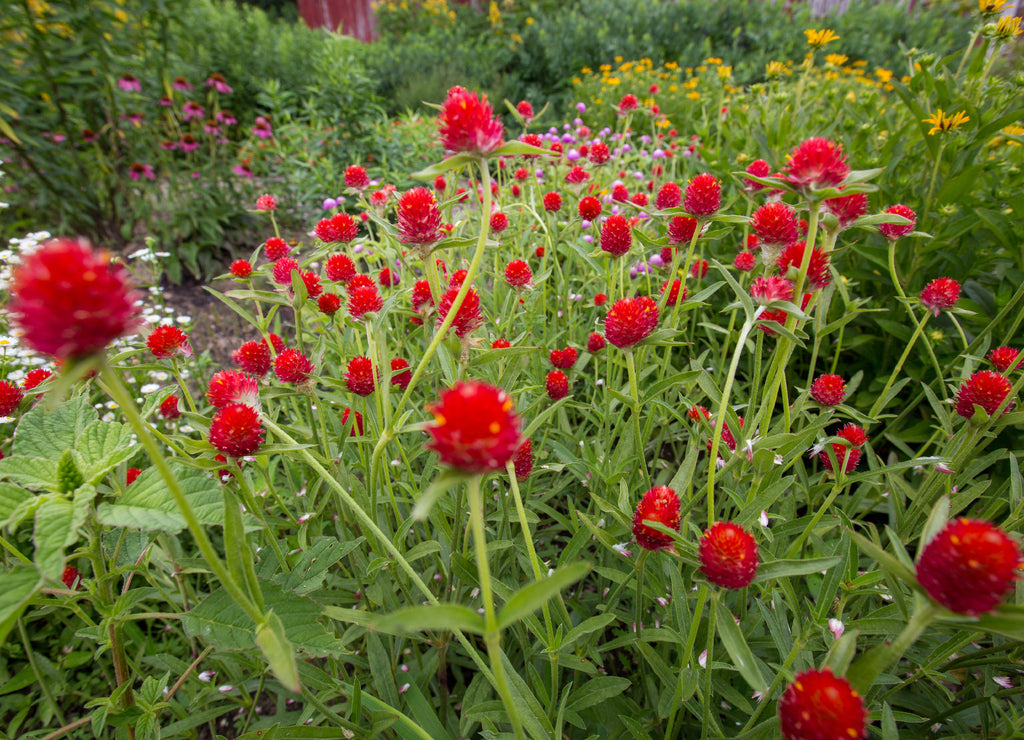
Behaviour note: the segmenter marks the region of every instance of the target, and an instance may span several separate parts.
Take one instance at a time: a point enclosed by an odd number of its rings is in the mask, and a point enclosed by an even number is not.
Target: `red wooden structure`
[[[375,21],[371,0],[298,0],[298,8],[301,18],[312,28],[322,27],[355,37],[366,43],[376,37]]]

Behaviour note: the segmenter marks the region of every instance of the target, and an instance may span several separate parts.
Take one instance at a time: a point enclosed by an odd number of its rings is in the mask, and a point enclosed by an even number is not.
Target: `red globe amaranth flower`
[[[784,247],[796,241],[799,235],[795,211],[789,206],[781,202],[772,202],[759,207],[751,217],[751,226],[762,244],[777,247]]]
[[[529,286],[532,276],[532,272],[528,264],[522,260],[513,260],[508,263],[505,270],[505,280],[507,284],[514,288],[520,288]]]
[[[783,309],[767,310],[761,314],[761,319],[757,325],[759,329],[769,336],[774,336],[778,333],[770,326],[774,323],[784,326],[788,319],[788,312]],[[801,303],[801,310],[805,310],[810,301],[812,293],[804,293]]]
[[[447,151],[488,155],[503,144],[504,129],[500,121],[495,117],[485,94],[481,97],[458,86],[454,86],[449,91],[438,116],[439,131],[442,145]]]
[[[677,278],[671,282],[671,288],[666,303],[667,306],[674,307],[680,298],[680,290],[682,293],[681,298],[685,301],[688,295],[688,290],[686,286],[682,285],[682,281]],[[660,292],[663,293],[669,288],[669,281],[666,280],[661,287]]]
[[[272,274],[274,282],[289,289],[292,284],[292,273],[299,270],[299,266],[296,260],[289,257],[285,257],[276,261],[273,266]]]
[[[565,182],[571,185],[581,185],[590,179],[590,173],[585,170],[580,166],[575,166],[565,175]]]
[[[179,399],[175,394],[171,394],[164,399],[159,406],[159,412],[166,420],[171,420],[179,418],[181,414],[179,407]]]
[[[252,273],[252,264],[247,260],[243,259],[239,259],[232,262],[230,266],[230,272],[233,277],[243,279],[250,277]]]
[[[630,202],[630,194],[628,189],[624,183],[615,183],[612,188],[612,199],[617,202]],[[637,194],[643,196],[646,200],[646,195],[642,193]],[[646,205],[645,204],[636,204],[639,205]]]
[[[669,244],[673,245],[684,244],[689,244],[697,231],[698,223],[696,219],[686,216],[674,216],[669,223],[668,230]]]
[[[534,117],[534,111],[532,106],[529,102],[524,100],[518,103],[515,109],[523,120],[524,125],[528,126]]]
[[[346,285],[356,276],[356,269],[354,263],[347,255],[341,254],[334,254],[327,258],[325,265],[325,272],[328,279]]]
[[[837,406],[845,400],[846,394],[846,384],[841,376],[833,374],[825,374],[817,377],[812,383],[810,394],[815,401],[823,406],[830,407]]]
[[[878,228],[879,232],[889,240],[894,241],[914,231],[916,227],[916,213],[906,205],[898,204],[886,209],[885,213],[901,216],[909,220],[910,224],[880,224]]]
[[[830,261],[828,256],[819,247],[812,250],[806,277],[809,285],[815,289],[822,289],[831,283]],[[778,258],[776,263],[781,274],[786,275],[791,269],[795,267],[795,274],[799,274],[806,248],[806,242],[801,240],[793,243],[786,247]]]
[[[603,293],[597,293],[594,298],[594,305],[599,307],[604,305],[607,301],[607,295]]]
[[[429,280],[422,279],[415,282],[410,298],[413,310],[418,313],[425,313],[428,308],[433,306],[434,303],[429,284]]]
[[[568,378],[564,372],[560,370],[552,370],[547,374],[546,381],[546,389],[550,399],[556,401],[566,397],[569,390]]]
[[[530,439],[526,439],[519,447],[516,451],[513,457],[513,461],[516,479],[521,482],[527,480],[532,472],[533,466],[532,444]]]
[[[232,360],[245,371],[259,377],[263,377],[270,369],[272,361],[269,347],[264,342],[246,341],[232,355]]]
[[[736,448],[736,439],[731,431],[727,422],[723,424],[721,438],[731,452],[735,452]],[[690,416],[692,420],[700,420],[695,414],[702,414],[706,420],[711,421],[711,414],[702,406],[698,406],[690,410]],[[709,455],[713,447],[713,439],[708,439],[706,447]],[[743,428],[744,422],[744,417],[738,417],[739,428]],[[721,460],[722,456],[719,452],[719,457]]]
[[[394,287],[400,285],[400,277],[397,271],[385,266],[379,273],[378,278],[380,285],[387,287]]]
[[[759,560],[756,539],[739,525],[729,522],[717,522],[704,532],[699,544],[700,570],[711,583],[726,588],[738,589],[748,586],[756,575]]]
[[[848,474],[853,472],[857,467],[862,453],[861,449],[868,439],[866,433],[860,426],[853,424],[846,424],[834,434],[849,443],[847,444],[837,442],[831,443],[832,453],[838,463],[842,465],[845,458],[844,472]],[[834,471],[832,460],[825,450],[818,455],[827,471]]]
[[[836,217],[839,229],[846,229],[859,218],[867,213],[868,207],[868,199],[866,194],[861,193],[825,200],[823,204],[827,211]]]
[[[271,237],[266,242],[264,246],[264,253],[268,260],[274,262],[287,256],[290,254],[291,249],[284,239],[277,237]]]
[[[314,229],[314,234],[325,243],[347,243],[353,241],[358,235],[358,225],[351,216],[343,212],[335,215],[328,219],[323,219],[319,221]]]
[[[606,345],[605,338],[600,333],[592,332],[589,334],[586,348],[589,353],[594,354],[604,349]]]
[[[698,218],[705,218],[717,213],[721,205],[721,183],[711,173],[701,173],[692,178],[687,186],[683,202],[683,208],[691,215]]]
[[[617,111],[620,116],[635,110],[639,107],[639,102],[637,96],[633,94],[627,94],[622,97],[617,107]]]
[[[50,371],[42,368],[35,368],[27,373],[23,382],[24,391],[29,391],[34,389],[54,374]]]
[[[953,308],[959,300],[961,287],[959,283],[954,279],[943,277],[931,281],[921,292],[920,299],[922,304],[938,316],[941,310]]]
[[[256,209],[259,211],[272,211],[277,209],[277,202],[274,196],[270,194],[265,194],[258,197],[256,203]]]
[[[213,406],[220,408],[237,403],[241,403],[255,408],[259,407],[258,385],[256,379],[246,373],[236,370],[225,370],[217,373],[212,377],[208,385],[206,397]]]
[[[354,421],[351,428],[349,437],[362,436],[364,432],[363,419],[362,414],[356,410],[354,413]],[[348,423],[352,411],[350,408],[346,408],[343,412],[341,418],[341,422],[343,426]]]
[[[347,365],[345,375],[345,383],[349,391],[364,397],[373,393],[375,389],[375,382],[373,366],[371,360],[364,356],[358,356],[351,359]]]
[[[340,309],[341,303],[341,299],[337,294],[331,293],[322,293],[317,299],[317,306],[319,311],[329,316],[334,314]]]
[[[659,310],[656,302],[648,296],[639,296],[635,298],[624,298],[615,302],[606,315],[605,328],[605,336],[608,342],[621,349],[629,348],[649,336],[656,328],[659,316]]]
[[[434,415],[434,423],[426,428],[432,439],[428,447],[438,453],[443,464],[468,473],[483,473],[501,470],[514,455],[521,443],[520,432],[520,421],[514,410],[513,401],[504,390],[479,381],[464,381],[441,394],[439,402],[428,405],[427,411]]]
[[[264,431],[259,413],[253,408],[243,404],[232,404],[221,409],[215,414],[211,422],[209,432],[209,441],[219,451],[231,457],[239,457],[255,454],[264,441]]]
[[[986,613],[996,608],[1013,588],[1015,582],[1020,576],[1022,561],[1020,546],[997,527],[985,521],[959,518],[949,522],[926,546],[920,556],[917,568],[917,576],[921,585],[932,599],[955,613],[975,616]]]
[[[1012,370],[1020,369],[1024,364],[1024,358],[1020,358],[1020,351],[1007,345],[993,349],[988,355],[988,359],[999,372],[1006,373]],[[25,387],[28,389],[27,378]]]
[[[394,358],[390,361],[391,373],[391,384],[398,386],[404,391],[408,386],[412,378],[412,372],[407,361],[401,358]]]
[[[820,189],[836,186],[842,183],[850,172],[850,168],[840,145],[826,138],[817,137],[806,140],[793,149],[788,163],[785,168],[787,175],[786,180],[799,190]]]
[[[659,189],[655,199],[655,205],[657,209],[661,210],[678,207],[682,204],[683,192],[680,186],[676,183],[672,181],[667,181]]]
[[[755,177],[766,178],[771,175],[771,166],[764,160],[759,159],[754,161],[746,168],[746,173]],[[765,186],[760,183],[744,177],[743,181],[747,192],[754,192],[762,190]]]
[[[179,354],[186,357],[191,357],[193,353],[186,333],[174,326],[165,325],[156,328],[147,338],[147,346],[154,357],[158,359],[167,359]]]
[[[600,238],[600,248],[614,257],[621,257],[628,252],[632,244],[632,234],[628,219],[624,216],[616,214],[609,216],[602,226]]]
[[[590,147],[587,156],[588,160],[594,164],[599,165],[606,163],[610,160],[611,154],[607,144],[599,141],[593,143]]]
[[[1007,396],[1012,388],[1010,380],[1000,373],[992,371],[978,371],[972,375],[961,385],[956,398],[956,409],[958,414],[967,419],[973,418],[975,412],[974,406],[979,406],[984,409],[987,414],[991,416]],[[1006,411],[1013,407],[1013,401],[1007,405]]]
[[[68,589],[76,590],[82,578],[80,573],[74,566],[68,565],[63,570],[61,580]]]
[[[707,260],[699,259],[694,261],[690,268],[690,275],[696,279],[701,279],[707,276],[709,268],[709,264]]]
[[[701,422],[702,421],[708,421],[711,419],[711,415],[707,408],[700,405],[692,406],[688,411],[688,415],[691,421]],[[725,427],[723,427],[724,432]]]
[[[773,275],[771,276],[759,276],[751,283],[749,291],[752,298],[760,305],[764,306],[776,301],[790,301],[793,296],[794,286],[791,281],[783,277]]]
[[[134,483],[142,471],[137,468],[128,468],[126,472],[126,486],[129,486]]]
[[[490,228],[492,232],[499,234],[505,231],[509,225],[509,220],[507,214],[498,210],[492,214],[490,218]]]
[[[274,370],[277,377],[282,383],[302,383],[308,380],[313,371],[314,367],[308,358],[297,349],[289,348],[280,353],[274,361]]]
[[[425,187],[417,187],[406,192],[399,197],[397,215],[400,242],[404,244],[429,246],[443,239],[445,235],[442,229],[442,215],[432,191]]]
[[[753,270],[756,265],[756,258],[754,254],[750,252],[743,251],[743,252],[738,253],[734,259],[734,267],[741,272],[748,272]]]
[[[569,369],[573,367],[578,358],[578,354],[577,350],[571,347],[567,347],[562,350],[556,349],[551,351],[549,355],[549,359],[551,363],[555,368],[564,369]]]
[[[0,417],[8,417],[15,411],[23,398],[23,394],[20,388],[8,381],[0,381]]]
[[[476,290],[471,288],[467,293],[451,325],[459,339],[464,338],[478,328],[483,325],[484,319],[480,311],[480,300]],[[446,291],[438,307],[437,326],[441,326],[452,307],[460,289],[457,285]]]
[[[813,669],[797,674],[779,701],[780,729],[785,740],[861,740],[867,737],[867,712],[862,698],[844,677],[835,677],[829,668],[818,671]]]
[[[644,207],[648,205],[649,200],[647,194],[642,192],[637,192],[629,199],[631,203],[639,207]]]
[[[491,345],[491,349],[502,349],[509,348],[511,345],[508,339],[500,338],[493,341]]]
[[[362,319],[369,313],[374,313],[380,311],[383,307],[383,300],[377,290],[376,286],[362,286],[350,289],[348,297],[348,311],[350,316],[355,319]]]
[[[361,165],[352,165],[346,168],[344,175],[344,182],[347,187],[358,190],[362,190],[369,187],[370,183],[367,171]]]
[[[134,330],[137,323],[138,309],[135,304],[138,296],[129,286],[126,272],[111,262],[108,253],[95,251],[84,241],[61,239],[48,242],[35,252],[25,257],[20,265],[14,268],[10,285],[11,302],[9,308],[15,326],[23,332],[23,342],[34,350],[63,359],[84,357],[102,352],[110,342]]]
[[[544,195],[542,200],[545,211],[550,212],[557,212],[561,210],[562,204],[562,199],[560,194],[555,191],[550,191]]]
[[[588,221],[592,221],[600,215],[602,211],[602,204],[598,199],[592,196],[588,196],[581,199],[578,206],[578,211],[580,218]]]
[[[679,498],[674,490],[666,486],[656,486],[646,492],[638,504],[632,520],[632,533],[638,544],[646,550],[653,551],[663,550],[672,551],[674,539],[669,535],[656,530],[643,523],[645,520],[659,523],[679,533],[681,519]]]

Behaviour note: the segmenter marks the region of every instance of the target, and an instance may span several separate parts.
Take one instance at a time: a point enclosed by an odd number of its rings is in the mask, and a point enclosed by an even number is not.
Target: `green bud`
[[[58,462],[57,471],[58,493],[69,493],[74,491],[85,483],[82,473],[78,469],[70,450],[65,450]]]

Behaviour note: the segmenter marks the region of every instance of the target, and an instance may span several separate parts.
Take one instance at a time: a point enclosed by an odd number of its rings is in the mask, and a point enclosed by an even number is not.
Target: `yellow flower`
[[[1009,6],[1009,0],[978,0],[979,12],[983,15],[992,15],[999,14]]]
[[[605,82],[609,85],[614,86],[620,84],[620,80],[618,78],[614,77],[610,77],[605,80]]]
[[[581,70],[581,74],[588,74],[586,75],[592,74],[592,69],[589,67],[584,66]]]
[[[785,67],[783,63],[776,61],[771,61],[766,66],[766,75],[770,78],[780,76],[785,73]]]
[[[823,30],[805,30],[808,44],[813,48],[820,48],[827,44],[841,38],[830,29]]]
[[[718,77],[723,80],[726,80],[730,78],[732,74],[732,66],[727,66],[721,65],[717,67]]]
[[[891,71],[880,68],[875,70],[875,74],[879,79],[882,83],[888,83],[891,79],[893,73]]]
[[[705,60],[705,64],[713,64],[718,65],[722,64],[723,59],[715,57],[711,57]]]
[[[535,19],[532,17],[527,17],[524,22],[528,25],[532,25],[535,23]]]
[[[825,58],[826,63],[831,66],[840,67],[848,61],[848,57],[845,55],[833,53],[834,54],[828,54]]]
[[[994,36],[1000,39],[1007,40],[1023,33],[1020,27],[1021,21],[1021,17],[1016,17],[1004,16],[999,19],[994,32]]]
[[[692,100],[699,100],[701,96],[700,97],[700,93],[696,91],[693,91],[689,93],[688,92],[687,97]]]
[[[944,132],[952,130],[970,120],[965,111],[960,111],[950,116],[945,113],[941,108],[937,112],[928,118],[921,120],[930,124],[934,127],[929,131],[929,135],[933,135],[938,132]]]

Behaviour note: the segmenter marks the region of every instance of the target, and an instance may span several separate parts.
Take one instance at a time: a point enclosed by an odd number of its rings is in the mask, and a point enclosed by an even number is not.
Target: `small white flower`
[[[305,523],[315,515],[314,513],[304,513],[297,519],[298,523]]]
[[[631,557],[631,551],[627,548],[629,543],[618,543],[613,545],[613,549],[625,557]]]
[[[762,527],[769,527],[769,518],[766,510],[762,510],[758,520]]]
[[[1008,676],[994,676],[992,680],[1004,689],[1009,689],[1013,688],[1012,679]]]
[[[701,668],[707,668],[708,651],[706,649],[699,654],[698,662]]]
[[[140,387],[140,392],[145,395],[151,394],[159,390],[160,384],[150,383],[144,385]]]
[[[205,683],[209,683],[216,674],[216,672],[211,670],[207,670],[202,672],[197,675],[197,679]]]
[[[229,693],[234,690],[234,686],[226,684],[218,687],[218,691],[223,694]]]
[[[829,629],[833,636],[837,641],[845,632],[845,625],[841,620],[834,618],[829,618],[828,623]]]
[[[404,693],[410,688],[410,683],[406,683],[399,687],[398,692],[400,695]]]

